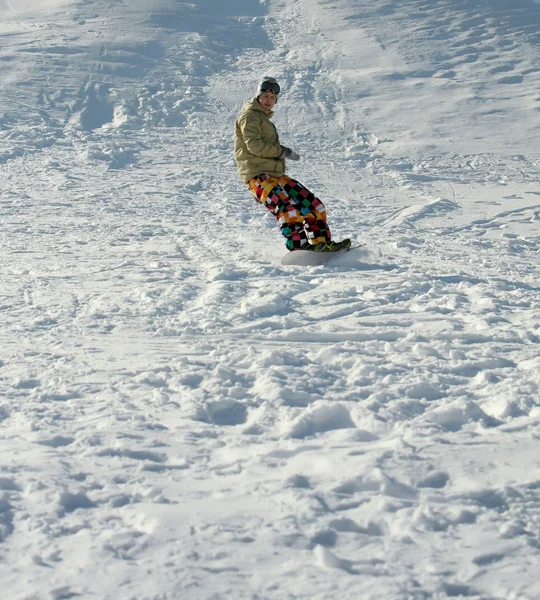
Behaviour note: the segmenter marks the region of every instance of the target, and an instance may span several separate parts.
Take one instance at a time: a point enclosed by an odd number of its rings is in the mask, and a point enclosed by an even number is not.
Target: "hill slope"
[[[324,598],[401,600],[457,597],[532,600],[540,595],[536,572],[539,536],[539,260],[540,5],[522,0],[464,1],[282,0],[84,2],[24,0],[1,5],[0,96],[0,210],[2,214],[0,312],[0,578],[11,599],[84,597],[105,599]],[[283,244],[274,222],[256,205],[236,175],[232,152],[233,120],[262,73],[277,76],[285,88],[274,117],[283,141],[303,156],[289,171],[326,201],[335,237],[349,235],[367,246],[329,269],[281,267]]]

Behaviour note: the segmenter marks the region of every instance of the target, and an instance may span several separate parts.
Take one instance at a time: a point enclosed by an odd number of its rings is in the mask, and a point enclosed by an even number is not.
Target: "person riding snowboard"
[[[275,217],[286,240],[286,246],[289,251],[301,249],[322,252],[343,250],[351,247],[351,242],[348,238],[338,242],[332,241],[330,230],[327,224],[325,206],[315,195],[301,184],[286,175],[286,159],[296,161],[300,159],[299,155],[289,148],[280,144],[276,128],[270,120],[274,113],[273,109],[278,100],[281,88],[275,78],[266,76],[261,81],[257,89],[256,97],[245,105],[243,111],[236,120],[235,153],[239,175],[258,201],[266,207]]]

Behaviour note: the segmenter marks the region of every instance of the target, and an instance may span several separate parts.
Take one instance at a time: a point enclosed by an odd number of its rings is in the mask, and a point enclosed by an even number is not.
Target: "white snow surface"
[[[455,598],[479,600],[538,600],[540,587],[540,3],[529,0],[132,0],[0,0],[0,595],[7,600],[211,600],[417,600]],[[326,267],[281,267],[285,247],[273,218],[258,206],[237,176],[231,148],[234,120],[263,74],[275,75],[284,87],[274,117],[283,141],[303,156],[288,171],[325,201],[335,238],[348,237],[367,246]]]

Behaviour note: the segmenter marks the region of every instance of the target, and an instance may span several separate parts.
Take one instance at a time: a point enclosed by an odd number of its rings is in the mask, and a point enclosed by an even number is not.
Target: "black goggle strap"
[[[262,83],[260,88],[261,92],[266,92],[264,93],[270,92],[276,95],[280,94],[280,87],[278,83],[266,81]]]

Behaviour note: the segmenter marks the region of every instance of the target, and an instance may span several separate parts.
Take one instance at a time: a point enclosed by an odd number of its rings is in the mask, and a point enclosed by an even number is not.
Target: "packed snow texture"
[[[197,0],[70,1],[4,0],[0,2],[0,323],[0,580],[5,600],[86,599],[113,600],[436,600],[465,597],[474,600],[538,600],[540,552],[540,4],[531,0]],[[271,216],[258,206],[236,174],[232,150],[233,121],[262,74],[277,76],[283,88],[274,119],[283,141],[303,156],[288,171],[324,200],[334,236],[367,244],[327,267],[281,266],[285,245]]]

